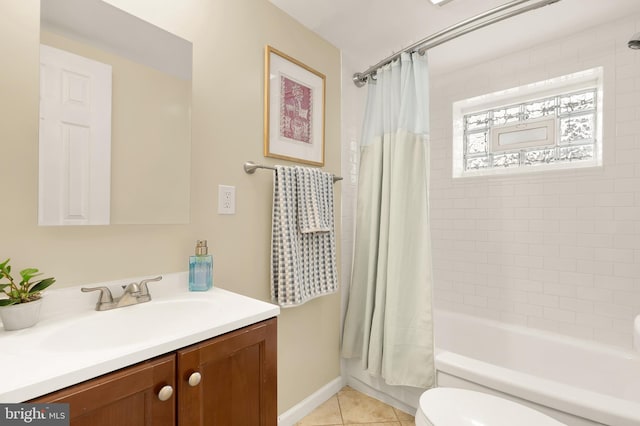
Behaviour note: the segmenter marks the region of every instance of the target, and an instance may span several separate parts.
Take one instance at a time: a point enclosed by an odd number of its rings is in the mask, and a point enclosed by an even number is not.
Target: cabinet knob
[[[172,386],[168,385],[166,385],[162,387],[158,393],[158,399],[161,401],[165,401],[169,400],[172,396],[173,394],[173,390]]]
[[[188,381],[189,385],[193,387],[198,385],[201,381],[201,374],[198,372],[194,372],[189,376]]]

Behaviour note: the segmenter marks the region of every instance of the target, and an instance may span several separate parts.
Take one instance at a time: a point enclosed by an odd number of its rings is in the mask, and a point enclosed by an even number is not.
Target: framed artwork
[[[265,51],[265,106],[264,129],[264,156],[289,160],[312,165],[324,166],[325,90],[326,76],[268,45]]]

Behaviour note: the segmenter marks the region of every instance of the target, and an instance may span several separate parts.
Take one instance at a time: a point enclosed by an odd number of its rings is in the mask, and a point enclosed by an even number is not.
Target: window
[[[595,69],[460,102],[454,104],[454,141],[454,177],[554,169],[601,165],[601,113],[602,109],[600,81],[601,69]]]

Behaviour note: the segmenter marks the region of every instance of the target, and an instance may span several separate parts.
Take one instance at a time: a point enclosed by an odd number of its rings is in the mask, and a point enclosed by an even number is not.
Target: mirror
[[[41,71],[39,225],[140,224],[176,224],[189,223],[191,120],[191,89],[192,47],[191,43],[100,0],[41,0]],[[62,66],[52,66],[43,57],[43,52],[51,47],[55,54],[78,56],[103,65],[111,71],[111,87],[106,83],[87,83],[95,80]],[[104,88],[111,104],[100,117],[109,119],[106,125],[94,127],[76,123],[66,117],[87,115],[78,107],[86,100],[95,101]],[[61,108],[70,108],[72,113],[56,113],[58,106],[50,107],[49,96],[61,94]],[[110,149],[95,148],[96,134],[110,141]],[[107,212],[94,222],[87,218],[100,208]],[[56,83],[50,71],[56,69],[66,76]],[[99,170],[105,170],[106,177],[96,177]],[[91,107],[84,108],[91,113],[101,109]]]

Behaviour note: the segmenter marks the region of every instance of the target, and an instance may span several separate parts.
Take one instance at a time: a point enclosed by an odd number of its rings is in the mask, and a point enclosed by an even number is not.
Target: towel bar
[[[248,174],[254,174],[256,169],[264,169],[275,170],[275,167],[273,167],[265,165],[258,164],[252,161],[248,161],[243,164],[244,171]],[[333,175],[333,181],[335,184],[335,182],[343,179],[342,177]]]

